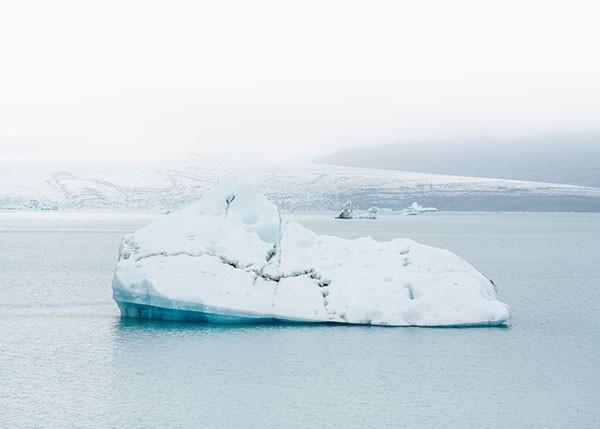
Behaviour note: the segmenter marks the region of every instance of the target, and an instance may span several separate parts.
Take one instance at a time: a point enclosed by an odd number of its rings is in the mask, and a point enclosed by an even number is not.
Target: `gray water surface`
[[[110,284],[121,236],[147,222],[147,218],[108,216],[70,217],[55,213],[24,218],[0,215],[0,427],[257,427],[419,428],[430,427],[473,428],[595,428],[600,427],[600,214],[480,214],[442,213],[418,216],[383,216],[377,220],[334,221],[329,215],[294,215],[298,220],[317,232],[349,237],[369,235],[381,240],[402,236],[457,252],[498,284],[500,298],[512,306],[513,318],[508,328],[437,329],[307,325],[261,325],[221,327],[210,325],[121,320],[111,297]]]

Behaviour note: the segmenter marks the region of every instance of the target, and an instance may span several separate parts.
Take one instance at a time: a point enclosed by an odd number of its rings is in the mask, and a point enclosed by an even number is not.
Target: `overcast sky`
[[[0,2],[0,152],[179,151],[221,155],[305,157],[318,156],[347,145],[378,144],[415,139],[482,135],[514,135],[543,132],[598,129],[600,122],[600,7],[593,1],[397,1],[188,1],[17,1]]]

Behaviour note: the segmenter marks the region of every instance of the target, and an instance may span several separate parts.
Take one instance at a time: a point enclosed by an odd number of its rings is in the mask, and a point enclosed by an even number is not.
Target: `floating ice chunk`
[[[366,213],[359,215],[359,218],[364,219],[376,219],[379,211],[380,210],[376,207],[372,207],[368,209]]]
[[[350,200],[343,204],[342,209],[336,218],[341,219],[350,219],[354,218],[353,207],[352,200],[351,202]]]
[[[509,317],[509,307],[497,300],[495,288],[489,280],[461,258],[447,251],[418,244],[410,239],[397,239],[387,242],[378,242],[370,238],[351,240],[315,234],[298,223],[283,219],[277,207],[244,182],[230,179],[208,193],[199,201],[184,209],[162,217],[123,240],[113,283],[113,295],[124,317],[133,317],[227,323],[261,321],[327,322],[403,326],[478,326],[503,324]]]
[[[363,219],[376,219],[379,209],[376,207],[370,207],[365,213],[361,213],[357,215],[354,211],[352,201],[347,201],[342,207],[342,209],[335,219],[352,219],[356,218]]]
[[[418,203],[417,202],[413,202],[407,209],[404,209],[404,213],[408,215],[416,215],[422,213],[432,212],[436,212],[438,208],[432,207],[424,207]]]

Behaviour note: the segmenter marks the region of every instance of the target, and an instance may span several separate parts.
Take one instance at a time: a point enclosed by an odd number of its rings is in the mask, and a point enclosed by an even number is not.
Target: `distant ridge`
[[[471,139],[460,141],[414,142],[358,147],[340,150],[318,160],[318,162],[338,165],[429,173],[525,180],[600,187],[600,133],[543,136],[513,139]]]
[[[0,155],[0,208],[27,208],[33,199],[46,207],[55,207],[59,210],[91,210],[160,211],[176,209],[195,201],[222,178],[232,174],[247,176],[254,180],[260,190],[281,207],[288,210],[338,210],[345,201],[352,200],[355,208],[365,210],[372,206],[397,210],[405,208],[416,201],[425,206],[434,206],[441,210],[488,211],[600,211],[600,188],[571,186],[546,183],[426,174],[303,163],[232,162],[193,155],[147,157],[140,154],[128,156],[122,155],[111,157],[68,155]]]

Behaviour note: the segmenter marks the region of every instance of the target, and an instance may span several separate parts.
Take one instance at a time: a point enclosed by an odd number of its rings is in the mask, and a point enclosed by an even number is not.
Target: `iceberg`
[[[343,206],[339,214],[334,218],[339,219],[377,219],[377,215],[379,211],[379,207],[370,207],[365,213],[361,213],[356,215],[354,210],[352,201],[348,200]]]
[[[161,217],[122,240],[112,285],[114,298],[123,317],[227,323],[270,322],[318,322],[402,326],[491,326],[504,324],[510,317],[509,307],[498,300],[494,284],[464,260],[449,251],[419,244],[412,240],[399,238],[383,243],[367,237],[354,240],[317,234],[283,216],[278,207],[257,192],[252,185],[236,179],[228,179],[188,207]]]
[[[436,212],[438,208],[432,207],[424,207],[418,203],[417,202],[413,202],[408,208],[403,211],[407,215],[416,215],[422,213],[432,212]]]
[[[336,219],[350,219],[354,218],[353,206],[352,201],[351,202],[350,200],[343,204],[341,212],[336,217]]]
[[[379,208],[377,207],[370,207],[367,211],[366,213],[359,215],[359,218],[364,219],[377,219],[377,215],[379,211]]]

